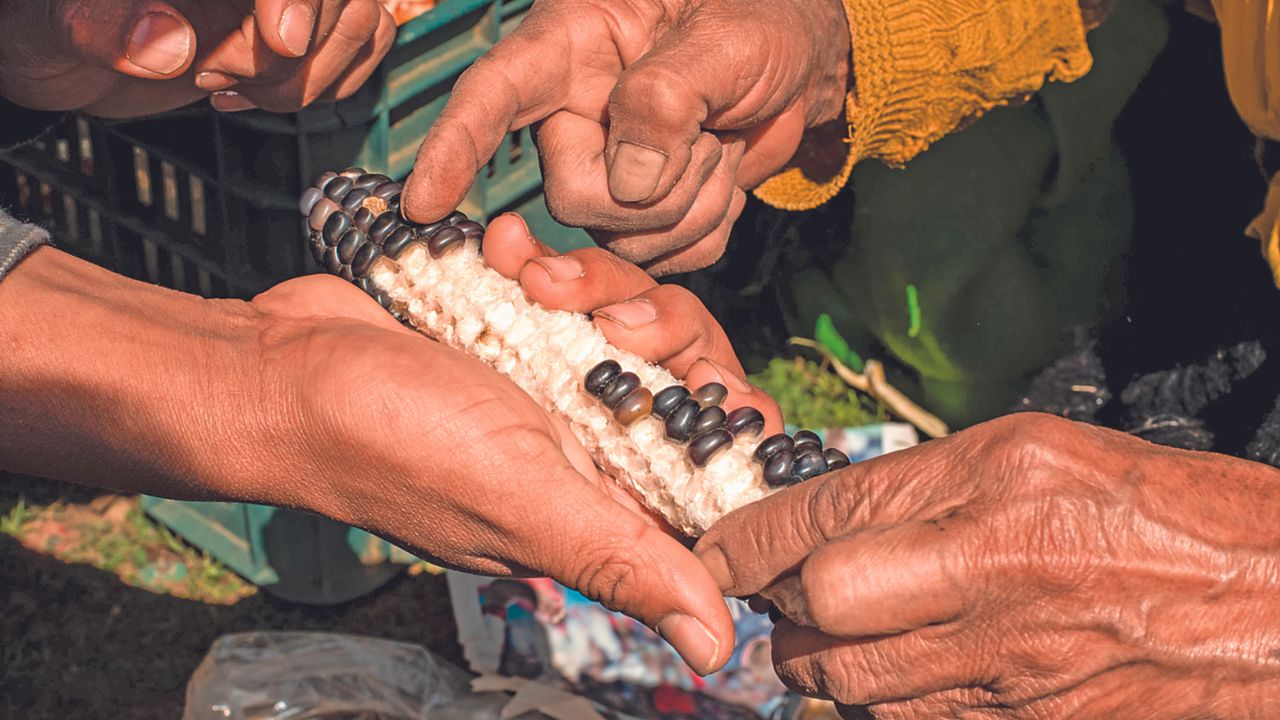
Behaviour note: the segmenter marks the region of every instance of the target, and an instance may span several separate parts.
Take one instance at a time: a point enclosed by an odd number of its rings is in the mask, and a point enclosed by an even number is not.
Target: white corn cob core
[[[396,261],[383,257],[368,274],[375,287],[392,301],[392,306],[425,335],[482,360],[512,380],[543,407],[561,417],[594,458],[597,465],[678,530],[693,538],[701,535],[720,517],[772,492],[762,479],[762,469],[751,457],[759,438],[744,437],[717,453],[703,468],[696,467],[687,456],[687,445],[665,439],[663,422],[649,414],[625,427],[599,399],[587,393],[582,382],[591,368],[609,358],[640,377],[643,386],[655,392],[680,382],[665,370],[631,353],[614,347],[585,315],[545,308],[527,299],[519,285],[488,267],[470,240],[465,247],[433,259],[421,244],[410,245]]]

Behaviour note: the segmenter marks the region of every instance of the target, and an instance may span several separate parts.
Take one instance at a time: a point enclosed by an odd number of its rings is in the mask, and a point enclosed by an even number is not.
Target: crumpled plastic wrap
[[[424,720],[497,720],[510,697],[503,693],[473,694],[470,676],[416,645],[340,634],[271,632],[227,635],[216,641],[188,683],[184,720]]]

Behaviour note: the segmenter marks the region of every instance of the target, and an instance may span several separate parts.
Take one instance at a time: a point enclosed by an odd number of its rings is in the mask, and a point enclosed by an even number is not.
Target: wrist
[[[0,285],[0,469],[119,489],[193,499],[242,498],[247,492],[235,467],[238,457],[253,457],[254,426],[263,404],[254,368],[258,318],[247,302],[208,300],[129,280],[48,247],[33,252]]]

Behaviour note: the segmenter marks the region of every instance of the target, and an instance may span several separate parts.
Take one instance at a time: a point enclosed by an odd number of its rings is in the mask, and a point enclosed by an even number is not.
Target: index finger
[[[553,23],[538,23],[531,17],[474,63],[459,78],[446,105],[419,148],[412,173],[405,182],[401,205],[407,218],[420,222],[431,222],[444,216],[461,204],[477,174],[485,166],[507,134],[549,116],[564,102],[571,78],[571,64],[553,56],[569,52],[569,35]]]

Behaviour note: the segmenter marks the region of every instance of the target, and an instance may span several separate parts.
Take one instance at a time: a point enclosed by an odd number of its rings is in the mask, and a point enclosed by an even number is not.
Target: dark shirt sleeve
[[[11,148],[34,140],[58,122],[66,114],[61,112],[49,112],[32,110],[18,106],[0,97],[0,150]]]

